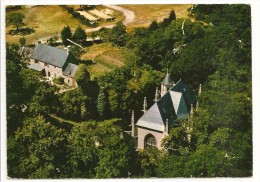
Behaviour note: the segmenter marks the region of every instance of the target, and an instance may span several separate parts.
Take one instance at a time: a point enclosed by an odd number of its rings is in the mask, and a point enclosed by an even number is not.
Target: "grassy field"
[[[135,22],[131,23],[130,23],[128,28],[142,26],[148,26],[154,20],[161,21],[166,17],[168,17],[169,13],[172,9],[175,11],[177,19],[178,18],[183,18],[188,17],[188,14],[187,9],[192,5],[182,4],[153,4],[135,5],[130,4],[128,5],[119,5],[127,9],[134,11],[136,17]]]
[[[101,44],[95,44],[92,46],[87,48],[87,52],[82,55],[81,58],[83,61],[94,60],[96,64],[89,65],[88,67],[92,78],[97,77],[117,67],[124,65],[123,50],[117,47],[113,47],[111,44],[107,43],[103,43]]]
[[[37,42],[37,40],[43,39],[45,40],[49,38],[54,35],[60,35],[60,33],[64,26],[69,25],[73,31],[74,30],[75,30],[79,25],[86,29],[86,26],[81,25],[79,21],[76,19],[72,18],[70,14],[61,7],[59,6],[23,6],[23,9],[18,11],[19,12],[23,13],[25,16],[24,23],[27,25],[24,27],[29,27],[34,29],[35,33],[25,36],[26,39],[28,44],[35,43]],[[15,42],[18,43],[19,39],[22,36],[12,36],[7,34],[6,38],[7,42],[11,43]],[[15,29],[12,27],[7,27],[7,32],[11,29]]]

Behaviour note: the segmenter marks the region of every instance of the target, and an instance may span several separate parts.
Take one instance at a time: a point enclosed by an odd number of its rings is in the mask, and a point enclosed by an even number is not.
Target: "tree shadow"
[[[10,35],[22,35],[23,36],[31,34],[35,32],[36,31],[32,28],[26,27],[27,28],[22,28],[14,30],[11,30],[7,33]]]

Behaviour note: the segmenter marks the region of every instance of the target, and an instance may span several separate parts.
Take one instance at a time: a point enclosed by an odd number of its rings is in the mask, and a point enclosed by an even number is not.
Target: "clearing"
[[[149,26],[152,21],[155,20],[159,22],[160,21],[167,17],[172,9],[175,11],[177,19],[178,18],[188,18],[188,13],[187,9],[192,6],[189,4],[142,4],[136,5],[132,4],[128,4],[130,5],[118,5],[124,8],[128,9],[134,12],[135,14],[135,21],[131,23],[128,24],[128,28],[142,26]]]
[[[102,75],[108,71],[110,71],[113,69],[124,65],[124,55],[123,57],[124,52],[122,48],[117,47],[113,47],[110,43],[103,43],[99,44],[92,44],[94,45],[87,48],[85,49],[88,51],[81,56],[81,60],[85,61],[94,60],[96,64],[89,64],[88,67],[90,73],[92,78],[97,77]]]
[[[69,25],[73,32],[79,25],[86,29],[86,26],[82,25],[77,19],[73,18],[72,17],[69,13],[61,7],[59,6],[46,6],[40,5],[42,6],[23,6],[22,10],[16,11],[22,13],[25,15],[24,22],[26,24],[25,27],[29,27],[34,29],[35,31],[36,32],[25,36],[27,45],[28,44],[33,44],[37,42],[37,40],[47,39],[51,37],[52,36],[57,35],[59,36],[61,31],[63,27]],[[6,37],[6,41],[9,43],[18,43],[21,36],[19,35],[12,36],[7,34]],[[10,26],[6,28],[7,33],[10,29],[14,29],[14,28]]]

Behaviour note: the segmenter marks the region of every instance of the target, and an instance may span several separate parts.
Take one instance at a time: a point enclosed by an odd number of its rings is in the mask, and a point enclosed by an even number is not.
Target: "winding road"
[[[135,14],[134,12],[129,10],[116,5],[103,5],[109,8],[117,10],[122,12],[126,18],[125,19],[123,22],[124,25],[129,25],[127,24],[131,23],[135,21]],[[111,28],[116,25],[114,24],[116,23],[113,24],[100,27],[93,28],[87,29],[86,28],[85,32],[90,32],[97,31],[102,28]]]

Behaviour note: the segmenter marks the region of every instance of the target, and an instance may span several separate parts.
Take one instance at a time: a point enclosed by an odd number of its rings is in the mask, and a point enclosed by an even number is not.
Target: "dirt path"
[[[109,8],[117,10],[122,12],[126,18],[125,19],[123,22],[125,26],[126,25],[135,21],[135,14],[134,12],[119,6],[113,5],[103,5]],[[110,25],[99,27],[88,29],[87,29],[84,31],[88,33],[89,32],[97,31],[102,28],[111,28],[116,25],[115,24],[115,23]]]
[[[135,13],[132,11],[119,6],[113,5],[105,5],[106,7],[117,10],[122,12],[126,18],[124,18],[126,19],[122,22],[126,25],[135,21]]]

